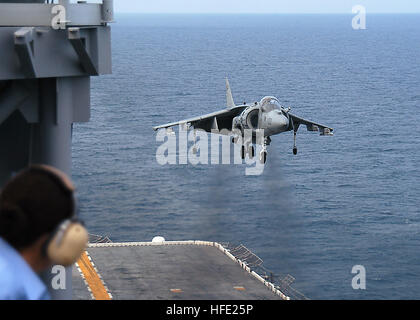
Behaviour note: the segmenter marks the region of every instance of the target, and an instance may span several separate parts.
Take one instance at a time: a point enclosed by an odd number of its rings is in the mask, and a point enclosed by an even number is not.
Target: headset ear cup
[[[82,224],[73,222],[62,232],[56,233],[53,237],[48,243],[46,250],[47,255],[53,263],[65,266],[69,266],[76,262],[79,258],[87,246],[88,240],[88,232]]]

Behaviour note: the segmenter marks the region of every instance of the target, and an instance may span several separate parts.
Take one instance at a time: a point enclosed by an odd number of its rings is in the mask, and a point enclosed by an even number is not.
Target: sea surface
[[[112,29],[113,74],[92,78],[91,122],[73,125],[73,177],[77,185],[82,216],[91,233],[108,236],[114,241],[149,241],[158,235],[170,240],[203,240],[243,244],[264,260],[264,266],[279,275],[291,275],[296,278],[293,286],[311,299],[420,299],[420,105],[420,15],[367,15],[367,30],[352,30],[352,15],[131,15],[118,15]],[[234,98],[237,103],[258,101],[267,94],[275,96],[295,114],[334,127],[334,137],[322,137],[301,127],[297,139],[299,155],[292,155],[293,134],[289,132],[273,137],[264,171],[260,176],[245,176],[246,164],[214,165],[159,165],[155,157],[159,146],[153,126],[219,110],[226,107],[225,77],[229,77]],[[366,290],[352,289],[352,267],[360,264],[366,269]]]

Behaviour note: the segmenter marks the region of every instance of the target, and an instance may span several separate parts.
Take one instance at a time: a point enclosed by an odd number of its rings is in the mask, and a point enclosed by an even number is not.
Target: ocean
[[[262,259],[265,267],[282,276],[289,274],[296,279],[292,286],[311,299],[420,299],[420,293],[420,175],[418,167],[420,160],[420,15],[367,15],[367,30],[352,30],[352,15],[147,15],[119,14],[112,28],[113,74],[92,79],[91,122],[73,125],[73,178],[77,186],[82,217],[91,233],[108,236],[114,241],[149,241],[158,235],[170,240],[205,240],[245,245]],[[159,146],[153,126],[223,109],[226,105],[225,77],[229,78],[235,103],[259,101],[263,96],[274,95],[295,114],[333,127],[335,136],[325,138],[301,128],[297,136],[298,156],[292,155],[293,133],[287,132],[273,137],[263,175],[245,176],[246,164],[214,165],[160,165],[155,158]],[[366,269],[366,290],[355,290],[352,286],[352,267],[360,264]]]

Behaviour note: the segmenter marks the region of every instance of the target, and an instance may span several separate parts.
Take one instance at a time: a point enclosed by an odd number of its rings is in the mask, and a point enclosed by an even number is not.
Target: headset
[[[87,246],[89,235],[82,221],[78,218],[77,201],[75,195],[75,189],[73,185],[64,173],[52,167],[44,165],[34,167],[49,177],[65,191],[71,194],[73,209],[72,218],[67,219],[60,223],[44,244],[42,250],[43,254],[56,264],[66,266],[70,266],[78,260]]]
[[[42,254],[51,260],[54,264],[66,266],[70,266],[78,260],[86,248],[88,243],[88,233],[82,221],[78,217],[77,203],[75,195],[75,188],[67,176],[60,171],[50,166],[44,165],[38,165],[30,167],[30,169],[46,175],[63,190],[71,195],[72,203],[72,217],[61,222],[48,238],[42,247]]]
[[[45,243],[43,247],[43,254],[49,258],[53,263],[65,266],[69,266],[76,262],[82,254],[85,249],[86,249],[88,241],[88,234],[86,229],[83,224],[83,222],[78,219],[72,218],[74,219],[68,219],[61,223]]]

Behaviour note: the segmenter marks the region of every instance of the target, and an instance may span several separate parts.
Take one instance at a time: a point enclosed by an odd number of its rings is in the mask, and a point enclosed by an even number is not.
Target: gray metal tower
[[[32,0],[0,0],[0,187],[16,172],[33,163],[42,163],[52,165],[71,175],[71,148],[72,124],[76,122],[88,122],[90,117],[90,76],[94,76],[111,73],[111,47],[109,22],[113,21],[113,0],[105,0],[101,3],[88,3],[84,0],[73,4],[68,0],[60,0],[56,3],[47,3],[54,1]],[[49,278],[56,276],[50,272],[45,277],[53,299],[71,299],[71,269],[67,269],[66,290],[52,290]]]

